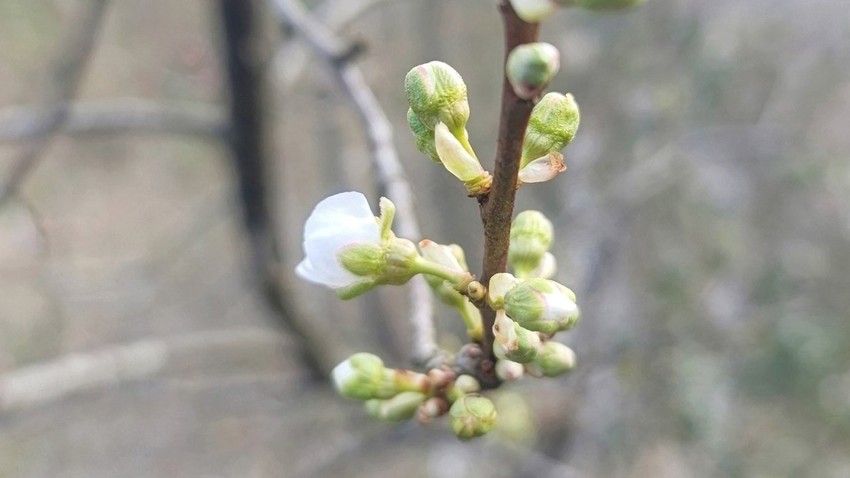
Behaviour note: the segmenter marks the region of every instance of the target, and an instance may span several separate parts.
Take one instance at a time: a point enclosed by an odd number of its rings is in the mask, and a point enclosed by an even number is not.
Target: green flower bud
[[[481,389],[480,385],[477,379],[469,375],[460,375],[455,380],[448,388],[446,394],[447,398],[451,401],[457,401],[463,396],[469,394],[479,392]]]
[[[405,79],[405,85],[409,106],[422,123],[431,129],[435,128],[437,123],[444,122],[454,134],[464,130],[470,113],[467,97],[467,88],[460,74],[445,62],[433,61],[415,67],[408,72]]]
[[[412,418],[416,413],[421,403],[426,399],[426,395],[418,392],[403,392],[391,398],[383,400],[377,399],[373,399],[367,400],[364,404],[364,409],[368,415],[379,420],[393,422],[401,421]]]
[[[391,372],[386,369],[381,359],[373,354],[365,353],[356,353],[335,367],[332,372],[332,380],[335,387],[342,396],[353,399],[362,400],[377,398],[390,398],[398,393]]]
[[[554,276],[557,269],[557,261],[554,255],[550,252],[546,252],[541,260],[540,264],[530,272],[528,278],[537,278],[548,279]]]
[[[485,397],[478,395],[465,395],[453,403],[449,411],[449,419],[451,427],[456,436],[463,440],[468,440],[486,434],[492,429],[496,422],[497,414],[495,407],[491,401]]]
[[[511,0],[512,6],[519,17],[524,21],[530,23],[537,23],[549,16],[555,11],[558,5],[554,0]]]
[[[506,359],[501,359],[497,361],[495,368],[497,377],[503,381],[514,381],[523,377],[525,368],[523,364]]]
[[[497,311],[497,313],[493,329],[495,340],[493,347],[495,356],[500,359],[504,359],[520,363],[527,363],[533,360],[537,356],[538,350],[541,346],[541,340],[538,333],[525,329],[508,317],[503,310]]]
[[[540,211],[528,210],[522,212],[516,216],[511,225],[508,258],[510,264],[519,278],[529,278],[532,270],[539,266],[550,247],[553,239],[554,229],[552,223]]]
[[[488,286],[488,292],[487,299],[490,306],[494,309],[500,309],[504,308],[504,299],[507,292],[517,285],[519,282],[514,276],[508,273],[497,273],[492,276]]]
[[[572,0],[572,3],[576,6],[590,10],[615,10],[627,8],[638,5],[645,0]]]
[[[426,155],[433,161],[437,163],[441,162],[436,150],[434,142],[434,130],[423,123],[409,107],[407,114],[407,118],[409,126],[414,135],[415,143],[418,150]]]
[[[566,345],[554,341],[550,341],[544,344],[534,361],[527,366],[530,375],[539,376],[555,377],[572,370],[575,366],[576,362],[576,355],[574,351]]]
[[[425,279],[438,299],[442,302],[456,309],[465,322],[469,336],[474,339],[481,339],[483,332],[482,318],[479,310],[449,282],[441,277],[429,274],[424,274]],[[424,259],[441,265],[459,272],[468,272],[462,249],[457,245],[444,246],[426,239],[419,242],[419,247]]]
[[[520,45],[513,49],[508,56],[506,66],[506,75],[517,96],[523,99],[529,100],[537,96],[546,88],[557,73],[560,66],[559,51],[552,44],[541,42]]]
[[[577,131],[580,119],[579,108],[572,95],[549,92],[535,106],[530,116],[524,139],[521,163],[521,169],[536,159],[558,152],[571,142]]]
[[[551,335],[558,331],[567,330],[573,327],[579,319],[579,310],[575,302],[575,295],[571,290],[556,282],[544,279],[527,279],[509,291],[505,296],[504,303],[507,314],[520,325],[527,329]]]

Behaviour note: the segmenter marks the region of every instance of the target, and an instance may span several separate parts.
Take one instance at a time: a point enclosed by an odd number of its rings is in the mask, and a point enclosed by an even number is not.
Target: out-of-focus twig
[[[312,10],[312,15],[316,18],[321,19],[322,23],[331,31],[335,31],[357,18],[370,9],[390,0],[327,0]],[[305,46],[296,35],[291,41],[286,41],[276,52],[272,61],[273,70],[281,85],[285,88],[291,87],[298,79],[308,63],[309,54],[306,50]]]
[[[336,80],[354,106],[366,131],[378,182],[387,195],[395,204],[398,212],[396,225],[399,236],[414,240],[422,238],[413,205],[413,196],[393,142],[391,124],[368,84],[361,70],[353,61],[359,50],[358,45],[343,42],[331,30],[316,19],[296,0],[273,0],[273,5],[284,23],[289,25],[303,36],[318,55],[331,65]],[[412,360],[419,364],[424,364],[438,353],[433,320],[433,302],[429,288],[423,278],[417,277],[410,281],[410,320],[414,331]]]
[[[0,375],[0,413],[29,408],[54,402],[72,394],[120,384],[124,382],[184,374],[191,378],[196,375],[200,357],[221,357],[229,355],[262,357],[278,352],[283,344],[280,335],[266,329],[242,329],[236,330],[203,331],[175,337],[143,339],[132,343],[106,347],[92,352],[67,354],[46,362],[25,366]],[[248,370],[245,372],[256,374],[258,370]],[[244,360],[240,360],[239,368],[244,366]],[[258,359],[257,364],[265,363]]]
[[[277,230],[269,208],[266,162],[264,157],[265,123],[262,72],[262,63],[259,53],[262,35],[258,17],[258,0],[219,0],[219,12],[224,33],[224,44],[230,101],[229,113],[231,128],[229,145],[238,178],[239,196],[243,211],[243,220],[249,237],[252,265],[255,275],[261,283],[265,297],[279,321],[296,337],[301,359],[308,371],[316,378],[325,376],[330,368],[323,362],[332,358],[325,346],[327,335],[318,330],[318,322],[308,320],[308,315],[293,299],[281,263]]]
[[[224,138],[228,128],[223,114],[219,108],[205,105],[187,107],[167,105],[135,98],[121,98],[107,101],[62,103],[56,106],[68,112],[61,131],[63,134],[84,135],[123,134],[161,134],[194,136],[204,139],[218,140]],[[0,142],[36,141],[51,133],[49,126],[51,119],[50,114],[34,107],[12,107],[0,111]]]
[[[87,65],[97,37],[108,0],[91,0],[78,18],[72,22],[71,30],[63,40],[48,74],[48,83],[42,96],[44,116],[41,135],[24,146],[24,150],[13,164],[10,175],[0,184],[0,205],[14,194],[21,183],[36,166],[49,145],[53,135],[62,127],[69,115],[68,102],[76,93]]]

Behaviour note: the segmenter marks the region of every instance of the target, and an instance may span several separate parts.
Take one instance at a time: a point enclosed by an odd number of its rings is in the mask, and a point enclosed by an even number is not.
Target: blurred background
[[[574,94],[583,112],[577,139],[564,152],[569,169],[555,181],[519,190],[518,209],[541,209],[556,225],[557,280],[577,290],[584,320],[563,339],[578,353],[579,367],[566,378],[511,383],[494,394],[501,414],[497,434],[471,443],[457,442],[445,424],[391,426],[366,419],[359,404],[337,397],[318,376],[355,351],[375,351],[391,366],[408,367],[410,344],[406,291],[389,287],[343,304],[324,288],[300,282],[291,271],[300,258],[302,224],[318,200],[342,190],[362,190],[374,202],[380,194],[365,129],[325,60],[310,49],[275,1],[201,1],[7,0],[0,3],[0,447],[0,477],[107,477],[124,476],[321,477],[850,477],[850,22],[845,0],[653,0],[626,12],[600,14],[564,9],[543,25],[541,38],[560,48],[563,66],[551,89]],[[417,152],[405,121],[404,74],[414,65],[439,58],[461,72],[469,87],[471,140],[486,168],[492,168],[501,84],[501,25],[495,1],[319,0],[305,3],[313,18],[362,51],[355,60],[395,129],[395,146],[415,194],[415,210],[425,238],[464,246],[473,272],[481,271],[482,238],[477,206],[450,175]],[[440,343],[454,351],[461,342],[462,324],[447,308],[436,307]]]

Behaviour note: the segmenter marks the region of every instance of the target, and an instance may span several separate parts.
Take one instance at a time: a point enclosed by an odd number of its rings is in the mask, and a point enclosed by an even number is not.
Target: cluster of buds
[[[504,380],[514,380],[526,373],[533,376],[553,377],[571,370],[575,364],[575,354],[570,348],[552,339],[557,332],[569,330],[578,322],[580,315],[574,292],[561,284],[549,279],[555,272],[555,261],[549,250],[553,237],[553,225],[543,214],[537,211],[525,211],[517,216],[512,224],[509,262],[515,274],[499,273],[491,278],[488,289],[487,302],[497,312],[493,330],[495,338],[494,353],[499,360],[496,367],[497,375]]]
[[[465,440],[487,434],[496,424],[496,410],[492,402],[479,394],[481,387],[477,380],[469,375],[458,375],[451,370],[433,369],[427,375],[408,370],[387,368],[379,357],[366,353],[358,353],[337,365],[332,372],[332,381],[338,392],[346,398],[363,401],[366,413],[376,419],[391,422],[397,422],[415,418],[422,424],[430,423],[434,419],[448,413],[451,428],[458,437]]]
[[[631,7],[643,2],[645,0],[511,0],[511,3],[518,16],[528,23],[537,23],[553,14],[559,8],[572,6],[594,11],[598,11],[617,10]]]
[[[464,441],[491,432],[497,420],[495,404],[483,394],[477,377],[491,379],[484,326],[480,307],[494,310],[492,355],[496,357],[495,375],[505,382],[525,377],[557,377],[575,368],[576,354],[569,347],[555,340],[556,334],[572,329],[581,317],[574,292],[553,279],[558,264],[550,251],[555,227],[538,210],[519,213],[511,224],[508,261],[512,272],[493,274],[485,288],[469,271],[462,248],[456,244],[444,245],[424,238],[417,244],[395,235],[391,228],[396,206],[384,197],[380,201],[380,214],[375,216],[363,193],[345,192],[330,197],[318,203],[305,224],[303,248],[305,257],[295,270],[304,279],[333,288],[341,299],[350,299],[381,285],[401,285],[421,273],[437,298],[455,310],[465,323],[470,342],[461,347],[455,359],[435,365],[425,373],[387,368],[379,357],[364,352],[353,355],[333,369],[332,380],[340,395],[363,402],[366,413],[376,419],[393,422],[414,419],[425,425],[446,414],[452,431]],[[434,61],[411,68],[404,83],[409,106],[407,118],[417,149],[461,181],[470,197],[489,195],[494,178],[483,167],[471,145],[467,129],[470,113],[466,84],[460,74],[446,63]],[[560,67],[560,53],[552,44],[537,42],[518,45],[507,56],[504,74],[513,92],[527,108],[533,105],[524,134],[516,185],[549,181],[567,168],[561,152],[573,139],[580,123],[579,107],[570,93],[545,92]],[[592,10],[611,10],[635,5],[643,0],[510,0],[516,14],[526,22],[537,23],[560,7],[574,6]],[[511,410],[506,410],[505,421],[510,422]],[[523,434],[524,426],[512,426]]]

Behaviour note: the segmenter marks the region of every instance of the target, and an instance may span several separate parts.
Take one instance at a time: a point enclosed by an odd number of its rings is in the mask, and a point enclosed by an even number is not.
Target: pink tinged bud
[[[552,153],[532,161],[522,168],[519,172],[518,178],[521,183],[538,183],[548,181],[567,169],[562,155],[558,152],[552,152]]]

